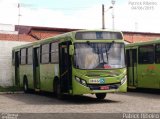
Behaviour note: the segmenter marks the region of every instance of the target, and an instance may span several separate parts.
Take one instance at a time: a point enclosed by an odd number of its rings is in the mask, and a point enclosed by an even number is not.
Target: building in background
[[[56,28],[46,27],[30,26],[25,26],[19,25],[21,26],[16,25],[15,28],[17,32],[19,29],[19,33],[22,34],[26,34],[34,38],[36,39],[34,40],[39,40],[54,36],[67,32],[78,30],[78,29],[61,28]],[[156,33],[140,32],[134,32],[126,31],[122,31],[124,35],[125,41],[129,43],[142,42],[147,41],[154,40],[158,38],[160,38],[160,33]]]
[[[149,41],[157,39],[160,39],[160,33],[155,33],[141,32],[127,32],[125,31],[123,32],[124,36],[126,42],[131,43],[142,42]]]
[[[16,46],[24,44],[35,41],[36,40],[32,37],[26,34],[22,34],[18,35],[18,31],[15,30],[15,26],[14,25],[4,24],[0,24],[0,86],[11,86],[13,85],[12,76],[12,48]]]

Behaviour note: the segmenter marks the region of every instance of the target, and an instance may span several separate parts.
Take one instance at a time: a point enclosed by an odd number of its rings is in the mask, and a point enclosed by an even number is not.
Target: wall
[[[129,42],[129,43],[144,42],[153,40],[158,39],[160,39],[160,33],[143,33],[129,32],[123,32],[125,41]]]
[[[0,24],[0,33],[5,34],[18,34],[18,31],[15,31],[15,25],[7,24]]]
[[[13,71],[12,68],[13,70],[12,65],[12,48],[16,46],[28,43],[30,42],[26,42],[10,41],[0,41],[0,86],[6,87],[7,86],[11,86],[13,85],[12,74]]]

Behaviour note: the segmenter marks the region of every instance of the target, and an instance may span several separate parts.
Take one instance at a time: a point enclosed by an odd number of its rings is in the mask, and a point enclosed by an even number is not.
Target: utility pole
[[[114,14],[114,10],[115,0],[113,0],[111,1],[113,9],[112,10],[112,28],[114,31],[115,26],[114,19],[115,18]]]
[[[105,22],[104,13],[105,9],[104,11],[105,7],[104,9],[104,4],[102,4],[102,29],[105,29]]]
[[[18,3],[18,42],[19,40],[19,35],[20,27],[19,29],[20,25],[20,15],[21,17],[20,12],[20,3]]]
[[[102,4],[102,29],[105,29],[105,12],[109,10],[110,9],[114,8],[111,6],[105,11],[105,9],[104,4]]]

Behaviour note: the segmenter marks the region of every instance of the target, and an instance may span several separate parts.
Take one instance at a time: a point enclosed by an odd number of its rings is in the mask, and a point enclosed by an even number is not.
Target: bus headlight
[[[125,74],[124,78],[121,79],[121,85],[125,83],[127,80],[127,76]]]
[[[85,86],[86,86],[86,81],[82,79],[78,78],[80,77],[75,77],[75,80],[81,84]]]
[[[79,82],[80,82],[80,78],[76,77],[75,76],[75,80]]]
[[[86,81],[85,80],[81,80],[81,84],[86,86]]]

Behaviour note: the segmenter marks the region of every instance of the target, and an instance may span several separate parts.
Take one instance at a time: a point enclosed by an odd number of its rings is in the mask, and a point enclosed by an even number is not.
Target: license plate
[[[109,86],[100,86],[100,90],[109,90]]]
[[[105,82],[106,81],[102,78],[98,79],[91,79],[90,78],[89,83],[100,84],[104,84]]]

